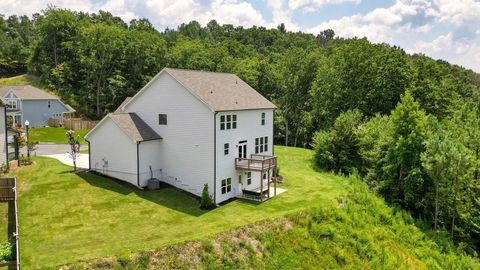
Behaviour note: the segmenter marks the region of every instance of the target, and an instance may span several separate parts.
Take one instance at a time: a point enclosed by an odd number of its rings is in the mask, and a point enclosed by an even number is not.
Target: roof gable
[[[129,137],[135,142],[139,142],[153,140],[161,139],[163,138],[159,135],[146,123],[135,113],[126,113],[121,112],[117,113],[113,113],[109,114],[103,119],[89,132],[84,137],[88,139],[94,131],[98,129],[103,124],[106,119],[110,119]]]
[[[212,111],[228,111],[239,110],[262,109],[276,109],[275,105],[269,101],[235,74],[178,69],[166,68],[160,72],[138,92],[135,96],[128,100],[124,101],[117,111],[122,111],[132,102],[156,80],[164,73],[168,74],[193,95],[208,107]]]
[[[9,86],[1,87],[0,90],[0,95],[4,97],[6,97],[9,93],[14,95],[18,98],[24,100],[37,100],[42,99],[46,100],[50,99],[59,99],[56,96],[38,88],[34,87],[30,85],[23,85],[19,86]]]

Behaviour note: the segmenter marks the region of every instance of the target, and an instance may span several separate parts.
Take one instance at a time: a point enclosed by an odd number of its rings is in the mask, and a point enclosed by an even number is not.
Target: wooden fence
[[[16,256],[16,260],[13,262],[8,262],[2,265],[0,263],[0,267],[8,266],[8,270],[14,264],[17,270],[20,270],[20,259],[19,238],[19,234],[18,211],[18,204],[17,183],[16,178],[0,178],[0,201],[8,201],[9,204],[13,202],[14,207],[13,212],[14,210],[14,215],[15,219],[14,223],[15,229],[13,236],[15,240]],[[10,208],[9,206],[9,211],[11,211]]]
[[[64,119],[64,127],[69,130],[90,129],[88,130],[93,129],[93,127],[99,122],[90,120],[84,120],[80,118],[66,118],[68,119]]]

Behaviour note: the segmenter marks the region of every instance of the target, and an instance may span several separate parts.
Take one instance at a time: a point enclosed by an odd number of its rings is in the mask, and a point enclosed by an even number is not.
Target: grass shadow
[[[194,196],[171,186],[152,191],[148,190],[141,190],[134,186],[126,182],[112,178],[89,172],[81,172],[76,174],[90,185],[115,192],[122,195],[127,195],[134,193],[139,197],[154,203],[179,212],[193,216],[198,217],[210,211],[200,209],[200,205],[198,199]]]

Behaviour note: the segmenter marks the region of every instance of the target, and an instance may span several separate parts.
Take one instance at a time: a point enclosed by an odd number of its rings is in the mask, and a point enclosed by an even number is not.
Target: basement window
[[[167,114],[159,114],[159,125],[167,125]]]
[[[221,182],[221,193],[223,194],[227,193],[231,191],[231,178],[226,178],[228,179],[223,179]]]

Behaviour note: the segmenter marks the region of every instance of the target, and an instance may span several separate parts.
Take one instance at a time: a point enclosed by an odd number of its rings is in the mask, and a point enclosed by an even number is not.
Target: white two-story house
[[[165,68],[134,96],[126,99],[114,113],[110,113],[103,119],[85,137],[89,143],[90,158],[89,165],[92,171],[128,182],[140,188],[145,187],[149,179],[154,178],[198,196],[202,195],[203,184],[207,184],[216,204],[237,197],[241,197],[262,200],[269,198],[276,192],[271,180],[275,173],[276,161],[273,144],[273,117],[276,106],[234,74],[186,70]]]

